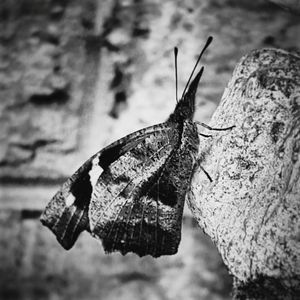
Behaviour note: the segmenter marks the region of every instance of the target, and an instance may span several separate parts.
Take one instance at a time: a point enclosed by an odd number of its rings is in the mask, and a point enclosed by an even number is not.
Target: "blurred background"
[[[86,233],[81,236],[73,249],[67,252],[60,246],[51,232],[40,224],[39,215],[63,181],[69,176],[88,158],[104,146],[128,133],[164,121],[176,106],[173,46],[179,47],[178,70],[180,95],[196,60],[208,36],[212,35],[215,39],[202,60],[205,70],[198,90],[195,119],[208,123],[239,59],[253,49],[275,47],[291,50],[300,50],[300,17],[290,12],[299,9],[299,1],[279,1],[281,6],[262,0],[190,0],[186,1],[128,0],[0,0],[0,295],[0,299],[164,299],[230,299],[231,279],[214,246],[198,226],[186,206],[183,222],[182,241],[177,255],[155,259],[151,257],[140,258],[133,254],[124,257],[118,253],[105,255],[101,245]]]

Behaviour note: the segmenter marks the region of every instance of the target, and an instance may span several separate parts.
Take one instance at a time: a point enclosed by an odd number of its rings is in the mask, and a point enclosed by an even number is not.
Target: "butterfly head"
[[[183,94],[182,98],[178,102],[174,111],[170,116],[168,120],[168,121],[175,122],[180,122],[188,119],[192,120],[194,114],[195,108],[195,97],[200,79],[202,75],[204,68],[202,67],[201,69],[192,81],[189,86],[187,91]]]

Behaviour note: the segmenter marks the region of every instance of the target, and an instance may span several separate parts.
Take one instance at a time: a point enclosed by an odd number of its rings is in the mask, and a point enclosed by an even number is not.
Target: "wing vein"
[[[104,212],[108,209],[109,209],[113,202],[118,199],[118,198],[124,191],[138,176],[136,176],[129,182],[127,184],[118,194],[117,196],[113,198],[113,199],[110,203],[106,208],[107,209],[103,209],[102,215],[98,218],[100,219],[103,215]],[[109,232],[109,233],[104,237],[109,238],[112,231],[116,222],[116,221],[119,217],[122,210],[122,207],[118,212],[113,222]],[[148,158],[149,161],[155,155],[157,155],[157,153],[163,150],[168,146],[171,144],[165,144],[155,153]],[[135,191],[134,187],[128,195],[129,196]],[[128,197],[125,202],[123,206],[124,206],[128,203],[129,199],[129,197]],[[128,226],[129,220],[127,217],[126,226]],[[134,204],[135,203],[132,203],[131,208],[131,212]],[[146,162],[142,162],[140,164],[144,163]]]

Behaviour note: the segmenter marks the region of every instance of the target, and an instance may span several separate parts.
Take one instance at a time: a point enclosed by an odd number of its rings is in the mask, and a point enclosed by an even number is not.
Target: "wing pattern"
[[[181,97],[176,106],[174,111],[165,123],[142,129],[123,138],[103,149],[90,158],[74,175],[69,178],[47,206],[41,217],[42,223],[53,231],[59,241],[65,249],[71,248],[82,231],[87,230],[95,237],[102,240],[106,252],[119,251],[123,254],[134,252],[141,256],[149,254],[155,257],[176,253],[181,237],[181,227],[184,202],[194,168],[196,164],[199,141],[196,125],[192,120],[195,109],[195,97],[199,81],[203,72],[203,66],[192,81],[194,72],[204,52],[212,40],[210,36],[199,56]]]
[[[171,124],[170,129],[152,134],[114,162],[102,173],[93,189],[89,212],[90,227],[93,235],[102,240],[104,248],[107,252],[119,251],[123,254],[134,252],[141,256],[149,254],[155,257],[176,253],[181,237],[181,231],[182,215],[185,197],[198,149],[199,140],[198,139],[197,130],[191,122],[186,122],[182,129],[175,128],[178,124]],[[182,139],[183,136],[189,138]]]
[[[103,170],[107,169],[109,165],[137,145],[147,137],[155,132],[160,132],[171,129],[165,124],[158,124],[135,132],[111,144],[94,155],[88,160],[65,182],[46,207],[41,217],[41,223],[53,231],[61,245],[66,249],[70,249],[76,241],[80,233],[85,230],[90,231],[88,215],[88,211],[93,188]]]

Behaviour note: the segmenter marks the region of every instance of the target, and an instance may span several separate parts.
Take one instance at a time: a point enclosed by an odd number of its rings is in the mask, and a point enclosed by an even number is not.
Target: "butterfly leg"
[[[205,137],[212,137],[212,135],[205,135],[207,134],[198,133],[198,135]]]
[[[204,123],[197,121],[195,121],[196,124],[206,128],[210,130],[222,131],[229,130],[235,127],[235,125],[229,127],[223,128],[214,128],[209,126]]]
[[[193,170],[193,174],[195,173],[198,168],[200,168],[204,173],[206,175],[210,182],[214,182],[213,181],[211,177],[207,171],[201,166],[200,159],[198,159],[195,164]]]

